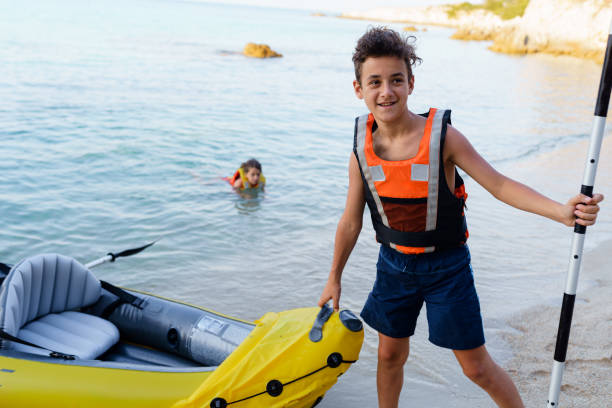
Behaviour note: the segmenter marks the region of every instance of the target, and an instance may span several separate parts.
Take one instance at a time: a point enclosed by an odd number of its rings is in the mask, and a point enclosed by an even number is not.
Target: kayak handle
[[[319,342],[322,338],[322,330],[323,326],[327,321],[333,312],[332,307],[325,303],[321,308],[309,333],[309,339],[313,342]]]

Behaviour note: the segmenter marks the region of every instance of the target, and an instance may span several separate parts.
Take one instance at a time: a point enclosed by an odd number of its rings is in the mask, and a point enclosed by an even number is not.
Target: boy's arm
[[[339,300],[341,292],[341,278],[344,267],[355,245],[362,227],[363,214],[365,203],[364,189],[358,164],[355,155],[351,154],[349,165],[349,184],[345,209],[337,227],[334,244],[334,252],[332,264],[327,283],[322,292],[318,305],[321,307],[331,299],[333,300],[333,307],[335,311],[339,310]]]
[[[494,169],[487,161],[482,158],[465,137],[457,130],[449,126],[447,132],[444,153],[444,159],[445,163],[449,161],[462,169],[494,196],[501,201],[516,208],[544,216],[572,227],[576,223],[587,226],[594,224],[599,210],[597,203],[603,200],[603,195],[595,194],[591,197],[580,194],[573,197],[564,205],[541,194],[529,187],[505,176]]]
[[[240,189],[242,186],[242,180],[241,178],[237,178],[233,185],[232,185],[234,189]]]

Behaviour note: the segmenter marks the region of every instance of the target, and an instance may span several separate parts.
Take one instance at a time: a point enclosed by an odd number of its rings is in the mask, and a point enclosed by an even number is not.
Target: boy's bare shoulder
[[[449,134],[452,136],[450,137],[455,137],[459,136],[464,137],[462,132],[452,125],[450,124],[448,124],[447,129],[447,135]]]
[[[464,149],[469,142],[465,136],[456,128],[448,124],[447,128],[444,145],[444,158],[447,159],[452,158],[457,151]]]
[[[456,128],[449,124],[447,127],[445,141],[445,145],[451,144],[455,144],[461,140],[466,138],[465,137],[457,128]]]

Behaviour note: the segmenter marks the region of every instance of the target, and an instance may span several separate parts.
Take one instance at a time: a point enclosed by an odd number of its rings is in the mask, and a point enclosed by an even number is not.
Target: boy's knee
[[[475,362],[470,364],[463,366],[463,374],[467,377],[472,381],[480,386],[485,386],[491,382],[492,377],[494,373],[493,367],[489,364],[481,362]]]
[[[383,347],[379,347],[378,354],[378,358],[379,362],[388,365],[401,365],[403,366],[407,359],[409,354],[409,349],[407,348],[403,349]]]

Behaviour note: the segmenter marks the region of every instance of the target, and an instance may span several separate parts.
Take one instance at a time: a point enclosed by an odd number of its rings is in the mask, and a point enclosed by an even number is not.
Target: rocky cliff
[[[406,8],[379,8],[364,12],[343,13],[341,17],[416,24],[449,26],[458,29],[452,38],[471,40],[484,40],[493,41],[490,48],[495,51],[510,53],[529,53],[542,52],[556,54],[565,54],[602,61],[604,54],[612,18],[612,0],[530,0],[522,17],[517,17],[510,20],[503,20],[497,15],[482,9],[470,11],[459,11],[452,17],[448,16],[449,6],[437,6]]]
[[[612,0],[531,0],[523,17],[511,20],[497,31],[493,38],[491,49],[502,52],[519,53],[545,52],[555,54],[566,54],[603,61],[612,15]]]

